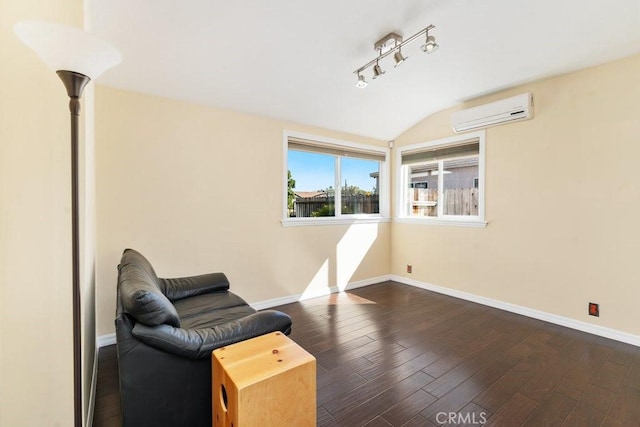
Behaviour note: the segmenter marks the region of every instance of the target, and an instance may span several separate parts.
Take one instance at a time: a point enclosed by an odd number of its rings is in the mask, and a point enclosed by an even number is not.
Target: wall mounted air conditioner
[[[481,128],[502,124],[510,122],[530,119],[534,117],[533,100],[533,96],[530,92],[468,109],[457,111],[452,114],[452,127],[455,132],[461,132]]]

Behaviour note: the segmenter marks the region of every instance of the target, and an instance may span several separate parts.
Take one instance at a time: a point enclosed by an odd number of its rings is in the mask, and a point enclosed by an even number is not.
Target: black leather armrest
[[[228,290],[230,285],[225,273],[218,272],[195,276],[180,278],[160,279],[163,288],[163,292],[168,299],[172,301],[207,293]]]
[[[131,333],[141,341],[149,345],[180,356],[195,359],[210,357],[211,353],[214,349],[272,332],[279,331],[289,335],[291,328],[291,319],[287,314],[272,310],[265,310],[212,328],[202,329],[182,329],[167,325],[149,326],[137,322]]]

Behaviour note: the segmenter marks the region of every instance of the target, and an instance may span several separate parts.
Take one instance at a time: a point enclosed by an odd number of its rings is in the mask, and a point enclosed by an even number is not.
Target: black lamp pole
[[[83,89],[91,79],[80,73],[60,69],[57,73],[66,88],[69,99],[69,106],[71,122],[71,163],[72,245],[72,288],[73,310],[73,347],[74,399],[74,427],[82,427],[83,414],[82,395],[82,366],[81,333],[80,264],[79,205],[79,132],[80,100]]]

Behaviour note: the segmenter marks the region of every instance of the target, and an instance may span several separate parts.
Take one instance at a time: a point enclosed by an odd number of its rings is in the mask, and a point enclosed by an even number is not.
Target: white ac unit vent
[[[533,96],[530,92],[498,101],[467,109],[452,113],[452,127],[455,132],[460,132],[502,124],[510,122],[530,119],[534,117],[533,100]]]

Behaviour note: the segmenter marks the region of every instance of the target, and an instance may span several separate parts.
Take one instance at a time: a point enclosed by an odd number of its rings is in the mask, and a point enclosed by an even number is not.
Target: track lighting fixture
[[[378,61],[376,61],[376,65],[373,68],[373,79],[375,79],[385,74],[385,71],[382,71],[381,67],[379,66]]]
[[[422,45],[421,48],[424,52],[429,54],[433,52],[439,48],[439,46],[436,42],[434,36],[428,35],[428,31],[426,39],[425,44]]]
[[[363,88],[367,86],[368,84],[363,75],[359,74],[358,75],[358,80],[356,84],[356,87],[361,88]]]
[[[399,48],[394,54],[394,59],[396,64],[395,64],[394,68],[397,67],[405,61],[408,58],[403,56],[401,51]]]
[[[361,88],[366,87],[368,83],[362,73],[371,66],[373,74],[372,78],[376,79],[384,74],[379,61],[392,54],[395,62],[394,68],[397,67],[408,58],[402,54],[402,48],[422,36],[426,36],[425,42],[421,47],[425,53],[431,53],[438,49],[438,45],[435,40],[435,36],[429,35],[429,31],[436,27],[432,25],[428,26],[405,40],[399,35],[393,32],[388,34],[374,44],[374,48],[378,53],[378,57],[370,61],[353,72],[357,77],[356,87]]]

